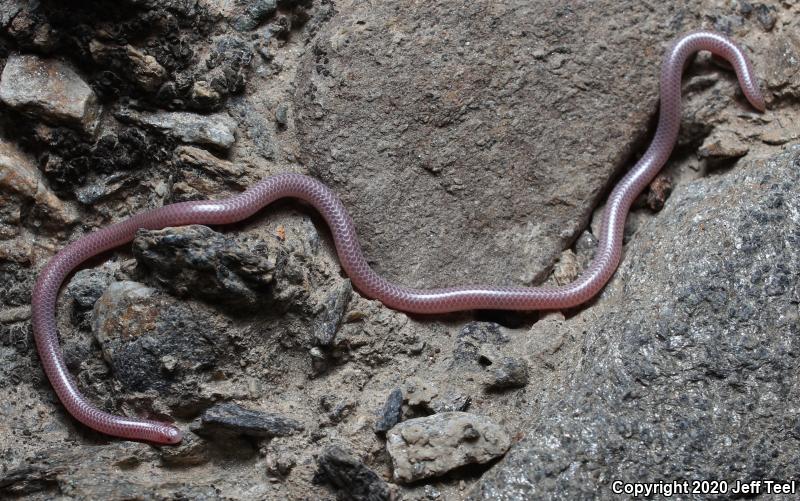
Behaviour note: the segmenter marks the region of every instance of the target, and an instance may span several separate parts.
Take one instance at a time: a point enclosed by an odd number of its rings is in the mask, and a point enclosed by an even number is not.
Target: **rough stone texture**
[[[426,412],[435,413],[458,411],[462,411],[466,410],[471,400],[470,396],[459,393],[455,390],[446,382],[438,383],[418,377],[413,377],[406,382],[404,397],[409,406],[418,408]]]
[[[471,498],[508,500],[543,496],[570,499],[596,497],[612,499],[611,480],[647,482],[665,479],[699,480],[716,479],[745,480],[762,478],[791,479],[798,468],[795,406],[800,390],[795,358],[800,348],[800,287],[800,144],[779,155],[739,164],[731,173],[678,187],[657,221],[642,228],[626,254],[640,259],[625,259],[603,301],[585,314],[595,317],[582,342],[586,353],[561,400],[543,410],[530,434],[481,483]]]
[[[490,363],[491,367],[488,368],[490,376],[487,379],[487,386],[492,389],[498,389],[517,388],[525,386],[529,380],[529,374],[527,362],[518,358],[493,354],[491,355],[483,354],[482,358]]]
[[[186,112],[138,112],[127,108],[114,113],[117,118],[170,135],[182,142],[204,145],[224,150],[229,149],[235,142],[236,123],[228,116],[222,114],[202,115]]]
[[[375,431],[378,433],[385,433],[401,421],[402,415],[403,394],[401,388],[395,388],[389,395],[380,413],[379,418],[375,426]]]
[[[239,239],[231,239],[204,226],[193,225],[185,227],[153,231],[141,230],[133,242],[134,255],[158,284],[167,288],[177,295],[198,297],[215,303],[239,307],[254,307],[269,300],[269,294],[277,268],[287,262],[278,247],[267,243],[252,241],[241,244]]]
[[[57,60],[42,59],[36,56],[14,54],[8,58],[0,79],[0,99],[10,107],[40,115],[45,120],[76,126],[89,133],[94,131],[101,109],[93,91],[71,67]]]
[[[209,501],[221,499],[218,484],[225,477],[215,476],[196,479],[192,482],[176,481],[174,476],[155,480],[146,473],[138,471],[140,465],[151,463],[155,452],[149,445],[132,442],[118,442],[102,446],[72,445],[65,448],[47,450],[32,456],[0,473],[0,495],[5,498],[50,499],[107,499],[112,500],[135,499],[186,499]],[[269,490],[254,483],[242,483],[241,488],[252,495],[260,497],[266,496]],[[245,499],[233,495],[231,499]]]
[[[159,64],[153,56],[144,53],[131,45],[121,46],[106,44],[93,39],[89,45],[89,51],[96,62],[103,64],[120,64],[120,60],[126,60],[127,67],[136,83],[146,91],[155,91],[160,87],[167,75],[165,68]]]
[[[0,140],[0,208],[0,225],[18,225],[21,220],[19,201],[32,201],[38,210],[53,221],[64,224],[70,224],[75,222],[78,216],[74,208],[63,202],[50,190],[38,169],[31,159],[11,143]]]
[[[748,331],[702,315],[705,302],[697,302],[699,326],[675,342],[674,352],[699,362],[690,382],[676,376],[660,351],[632,336],[650,324],[669,325],[670,315],[642,299],[670,303],[675,287],[645,288],[640,281],[673,274],[687,264],[664,257],[660,249],[674,226],[670,183],[679,194],[698,179],[719,183],[759,156],[772,156],[800,138],[797,34],[800,29],[800,2],[765,0],[759,3],[700,0],[676,3],[513,1],[388,2],[282,0],[251,29],[239,33],[232,24],[255,3],[243,0],[120,0],[110,10],[104,1],[38,2],[0,0],[0,65],[13,53],[36,53],[77,67],[107,109],[165,114],[180,111],[227,114],[239,125],[231,148],[183,144],[171,134],[103,115],[94,137],[0,106],[2,136],[36,162],[53,194],[81,202],[79,224],[67,225],[42,213],[32,198],[9,192],[0,227],[0,498],[33,499],[329,499],[353,492],[312,482],[330,446],[349,452],[339,471],[358,471],[345,486],[381,485],[393,475],[384,434],[374,432],[390,394],[392,422],[466,409],[501,425],[515,442],[529,433],[539,449],[561,444],[520,477],[543,475],[534,497],[604,497],[607,478],[626,465],[646,465],[625,477],[738,475],[740,465],[753,478],[794,474],[796,418],[773,395],[794,399],[794,375],[786,369],[781,387],[763,361],[776,360],[775,371],[793,366],[788,358],[771,358],[777,339],[750,350]],[[321,219],[305,204],[281,200],[243,223],[209,232],[170,230],[147,238],[165,271],[150,268],[128,245],[90,261],[66,283],[59,300],[58,326],[68,368],[90,401],[111,412],[173,421],[186,432],[181,446],[154,448],[103,437],[74,421],[57,401],[42,371],[32,338],[30,299],[34,278],[49,257],[82,234],[168,202],[228,197],[273,172],[323,173],[354,211],[383,225],[358,225],[372,263],[406,282],[526,281],[556,260],[546,284],[566,283],[585,267],[598,243],[592,234],[608,184],[643,148],[655,118],[657,61],[668,38],[701,26],[730,33],[751,54],[771,111],[756,115],[743,101],[729,68],[703,53],[691,63],[684,82],[684,112],[679,144],[662,177],[635,205],[626,229],[623,269],[612,286],[587,306],[562,312],[522,313],[480,312],[438,316],[404,315],[350,292]],[[298,420],[305,430],[264,440],[242,435],[194,433],[204,412],[231,403]],[[391,496],[410,501],[463,499],[494,465],[466,466],[409,484],[389,485]],[[670,377],[690,402],[656,408],[659,414],[627,413],[640,394],[633,391],[610,405],[596,405],[613,387],[625,392],[641,380],[671,396]],[[535,442],[540,420],[576,421],[597,408],[607,424],[567,425]],[[497,367],[527,367],[528,385],[494,389]],[[697,200],[678,197],[685,211],[741,202],[741,198],[718,200],[711,189]],[[796,319],[796,308],[774,322],[769,305],[753,317],[775,332]],[[638,429],[671,440],[661,463]],[[705,258],[685,270],[700,277],[726,269]],[[735,212],[726,222],[730,241],[749,232]],[[264,290],[256,287],[273,256],[285,257]],[[729,307],[702,287],[695,290],[723,312]],[[764,280],[783,288],[778,268],[764,272]],[[747,345],[732,357],[721,337]],[[772,230],[758,245],[794,234]],[[708,248],[703,234],[679,243]],[[749,405],[723,400],[740,389]],[[755,256],[757,267],[780,260],[780,256]],[[539,250],[551,258],[522,263]],[[640,356],[653,360],[658,382]],[[561,231],[581,235],[569,249],[569,240]],[[727,450],[711,441],[730,436]],[[344,71],[343,86],[328,85]],[[228,293],[240,307],[221,302]],[[455,221],[453,234],[441,228]]]
[[[352,296],[353,292],[352,286],[349,280],[346,280],[328,294],[323,303],[323,311],[319,316],[316,324],[314,327],[314,337],[320,346],[332,346],[334,338],[339,329]]]
[[[387,501],[391,500],[389,485],[375,473],[354,457],[348,452],[337,446],[330,446],[324,450],[317,460],[318,469],[314,479],[315,483],[328,484],[336,490],[339,499],[357,501]]]
[[[277,0],[249,0],[244,2],[239,2],[240,6],[238,10],[244,10],[236,18],[232,20],[232,24],[235,29],[241,31],[247,31],[255,28],[275,12],[277,8]]]
[[[174,383],[176,371],[212,366],[218,357],[214,344],[201,341],[212,336],[210,319],[195,308],[179,306],[169,309],[170,301],[160,299],[153,288],[132,281],[112,282],[94,305],[92,317],[92,330],[103,351],[104,358],[112,366],[116,378],[127,388],[138,391],[153,389],[165,390]],[[185,331],[191,330],[194,342],[190,343],[171,332],[176,325]],[[181,354],[179,367],[169,359],[177,352]]]
[[[200,418],[200,426],[195,430],[198,434],[217,435],[242,435],[259,438],[280,437],[294,434],[303,430],[302,424],[292,419],[280,415],[247,409],[231,402],[214,406],[203,413]]]
[[[400,423],[387,433],[387,450],[392,459],[394,479],[400,482],[409,482],[440,475],[467,464],[486,463],[503,455],[511,445],[510,438],[505,430],[485,417],[461,412],[445,412],[427,417],[417,418]]]
[[[656,106],[658,63],[665,41],[691,22],[684,7],[665,1],[646,6],[636,1],[569,3],[554,0],[501,2],[489,0],[440,3],[407,1],[378,3],[346,2],[306,55],[296,96],[298,130],[309,169],[339,192],[352,213],[369,258],[380,271],[407,284],[428,286],[475,282],[529,283],[541,279],[562,250],[577,236],[608,181],[644,133]]]

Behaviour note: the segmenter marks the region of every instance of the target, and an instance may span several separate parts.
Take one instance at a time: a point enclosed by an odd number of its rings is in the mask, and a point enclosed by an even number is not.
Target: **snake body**
[[[154,229],[191,224],[221,225],[241,221],[278,199],[289,197],[305,201],[318,210],[330,228],[341,265],[355,286],[364,296],[379,300],[388,307],[407,312],[430,314],[474,309],[547,310],[568,308],[581,304],[596,295],[613,275],[620,260],[625,221],[632,203],[658,172],[669,157],[677,138],[681,114],[680,91],[682,73],[691,56],[698,51],[705,50],[730,61],[746,98],[759,112],[765,110],[765,103],[748,59],[737,45],[723,35],[707,31],[695,31],[683,35],[672,43],[664,58],[660,79],[660,114],[655,136],[644,155],[613,189],[607,203],[594,260],[574,282],[563,286],[523,287],[502,287],[479,285],[425,290],[405,287],[388,281],[371,269],[360,247],[352,219],[336,194],[316,179],[293,173],[281,174],[264,179],[240,194],[219,201],[194,201],[174,204],[137,214],[127,219],[83,236],[60,251],[42,268],[35,285],[32,298],[34,336],[44,369],[55,391],[68,412],[79,421],[100,432],[119,437],[164,444],[176,444],[182,440],[182,432],[172,424],[111,414],[97,408],[80,393],[65,364],[59,343],[55,317],[57,296],[62,283],[73,270],[87,259],[131,241],[139,229]]]

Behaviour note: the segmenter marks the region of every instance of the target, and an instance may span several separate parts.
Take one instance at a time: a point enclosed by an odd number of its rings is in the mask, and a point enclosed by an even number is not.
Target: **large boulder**
[[[541,279],[563,249],[578,236],[616,171],[629,165],[632,153],[647,136],[648,125],[657,107],[659,62],[668,41],[695,24],[688,12],[691,6],[665,2],[614,1],[569,3],[553,0],[422,2],[403,0],[394,2],[340,2],[335,18],[319,33],[301,65],[296,96],[298,134],[308,168],[340,194],[352,214],[368,256],[380,272],[410,285],[431,286],[475,282],[529,283]]]
[[[581,315],[591,319],[583,342],[584,357],[559,401],[541,411],[532,430],[474,490],[471,499],[527,499],[545,496],[558,499],[615,498],[612,481],[635,482],[725,480],[780,479],[791,480],[800,466],[800,426],[795,403],[800,395],[800,378],[796,369],[800,340],[800,149],[800,144],[777,156],[747,162],[726,174],[679,186],[659,218],[640,228],[617,275],[601,301]]]

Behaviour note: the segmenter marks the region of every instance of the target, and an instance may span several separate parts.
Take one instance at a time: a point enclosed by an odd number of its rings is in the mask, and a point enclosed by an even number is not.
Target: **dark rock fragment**
[[[155,231],[140,230],[133,243],[133,252],[139,262],[159,285],[179,296],[191,296],[232,307],[253,308],[264,304],[268,301],[276,270],[283,260],[278,250],[265,242],[243,243],[237,239],[231,239],[204,226],[194,225]]]
[[[247,409],[233,403],[222,403],[207,410],[201,415],[200,424],[194,432],[203,435],[241,435],[259,438],[279,437],[292,435],[303,430],[303,425],[297,421],[280,415]]]
[[[320,346],[324,347],[328,347],[332,345],[335,337],[351,299],[353,290],[349,280],[344,280],[329,293],[323,302],[323,309],[321,314],[317,318],[314,323],[313,334],[315,342]]]
[[[277,0],[253,0],[245,3],[249,4],[242,14],[233,19],[232,26],[239,31],[245,31],[252,30],[256,28],[277,10]]]
[[[364,464],[339,446],[330,446],[324,450],[317,460],[318,469],[314,477],[314,483],[331,485],[337,492],[337,497],[341,500],[364,501],[388,501],[390,497],[390,490],[388,484]]]
[[[374,428],[377,433],[384,433],[386,432],[400,422],[402,415],[403,394],[401,388],[395,388],[389,395],[380,414],[380,417]]]

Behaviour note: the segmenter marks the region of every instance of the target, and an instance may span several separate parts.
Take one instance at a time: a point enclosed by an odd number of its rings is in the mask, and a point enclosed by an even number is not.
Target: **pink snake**
[[[32,296],[33,326],[37,348],[46,373],[55,391],[68,412],[79,421],[102,433],[124,438],[163,444],[178,444],[183,437],[180,429],[168,423],[109,414],[93,406],[79,391],[65,364],[59,343],[55,317],[57,296],[64,280],[74,269],[89,258],[132,241],[138,229],[154,229],[191,224],[223,225],[243,220],[278,199],[292,197],[305,201],[318,210],[330,227],[341,264],[354,285],[364,296],[379,300],[388,307],[406,312],[428,314],[478,309],[529,310],[549,310],[569,308],[583,303],[597,294],[613,275],[620,261],[625,221],[632,203],[655,176],[667,160],[677,139],[681,113],[680,93],[682,73],[691,55],[701,50],[709,51],[731,62],[746,99],[759,111],[765,111],[765,103],[748,60],[741,49],[725,36],[710,31],[694,31],[681,36],[670,46],[663,63],[660,82],[661,90],[660,113],[655,137],[644,155],[614,188],[608,200],[593,262],[574,282],[564,286],[522,287],[498,287],[479,285],[426,290],[409,288],[389,282],[370,268],[359,244],[352,219],[335,193],[314,178],[288,172],[267,178],[240,194],[224,200],[177,203],[135,215],[123,221],[85,235],[58,252],[39,273]]]

